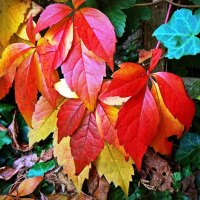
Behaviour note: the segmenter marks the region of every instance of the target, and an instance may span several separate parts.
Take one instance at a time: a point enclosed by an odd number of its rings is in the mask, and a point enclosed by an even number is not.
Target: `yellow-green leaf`
[[[134,175],[133,165],[132,167],[133,162],[130,158],[128,162],[127,162],[121,152],[111,145],[105,144],[104,148],[101,152],[97,159],[94,163],[100,176],[105,176],[105,177],[109,183],[113,182],[117,188],[117,186],[119,186],[123,189],[124,193],[128,196],[129,187],[129,183],[132,179],[132,175]]]
[[[1,0],[0,3],[0,22],[1,20],[0,27],[0,46],[6,47],[7,44],[12,34],[16,32],[19,26],[24,20],[24,15],[27,11],[31,4],[31,1],[29,0],[25,1],[17,0]]]
[[[55,131],[57,127],[56,125],[57,123],[57,114],[60,107],[65,100],[64,98],[60,97],[57,101],[57,108],[53,108],[49,103],[44,97],[41,97],[38,101],[36,105],[35,110],[33,114],[32,123],[33,129],[30,129],[29,134],[28,132],[29,142],[29,146],[31,146],[35,143],[40,141],[46,139],[50,133]]]

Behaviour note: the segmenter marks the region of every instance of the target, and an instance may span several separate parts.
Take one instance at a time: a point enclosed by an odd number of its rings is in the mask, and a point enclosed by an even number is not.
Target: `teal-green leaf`
[[[200,40],[197,36],[200,32],[200,16],[198,13],[192,14],[192,11],[188,9],[182,9],[175,11],[169,22],[166,24],[161,25],[153,34],[166,48],[168,48],[168,52],[166,56],[170,59],[174,59],[172,58],[178,59],[186,55],[195,55],[199,53],[200,53]]]
[[[46,162],[39,162],[37,163],[28,171],[27,176],[29,178],[33,177],[42,176],[47,172],[51,170],[56,166],[56,162],[53,160]]]
[[[200,169],[200,135],[196,133],[192,133],[190,132],[186,134],[182,137],[179,148],[176,153],[175,157],[176,161],[177,161],[183,165],[187,165],[191,164]]]
[[[11,143],[12,142],[11,138],[7,135],[8,131],[1,131],[0,134],[0,149],[2,149],[3,145],[7,145]]]
[[[1,103],[0,104],[0,115],[4,117],[6,120],[11,121],[13,117],[10,113],[10,111],[11,111],[16,107],[14,106],[9,104]]]

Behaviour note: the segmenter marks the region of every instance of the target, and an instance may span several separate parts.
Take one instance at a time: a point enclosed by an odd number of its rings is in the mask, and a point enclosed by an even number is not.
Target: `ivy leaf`
[[[178,162],[184,165],[192,164],[198,168],[199,170],[200,168],[200,160],[199,156],[200,150],[200,135],[196,133],[194,133],[188,132],[188,133],[184,135],[181,139],[179,148],[176,153],[175,157]]]
[[[16,107],[14,106],[9,104],[1,103],[0,101],[0,115],[1,115],[5,118],[9,117],[10,114],[8,113],[11,111]]]
[[[29,171],[28,170],[27,177],[30,178],[35,177],[42,176],[47,172],[54,168],[56,166],[56,162],[53,160],[46,162],[39,162],[35,164],[34,163],[34,167],[33,165]]]
[[[0,148],[1,150],[3,146],[6,145],[11,144],[12,140],[11,139],[7,134],[8,131],[0,131]]]
[[[126,14],[121,10],[126,9],[133,7],[136,1],[137,0],[128,0],[124,1],[118,0],[110,0],[108,1],[107,1],[103,9],[103,11],[109,18],[115,28],[116,35],[119,37],[123,37],[122,36],[125,31],[126,21]]]
[[[129,183],[132,179],[132,175],[134,175],[133,167],[132,165],[133,163],[131,159],[128,161],[125,160],[124,156],[121,152],[111,145],[105,144],[104,148],[101,153],[98,157],[96,161],[94,162],[98,172],[100,176],[103,176],[103,174],[109,183],[113,182],[117,187],[119,185],[123,190],[127,197],[128,195]]]
[[[159,27],[153,34],[159,41],[163,43],[166,48],[168,48],[168,52],[166,56],[170,59],[176,58],[177,59],[181,58],[182,56],[189,55],[195,55],[200,52],[199,45],[200,47],[200,40],[197,36],[200,32],[200,15],[196,14],[192,14],[192,11],[188,9],[181,9],[176,11],[175,11],[170,20],[167,24],[164,24]]]

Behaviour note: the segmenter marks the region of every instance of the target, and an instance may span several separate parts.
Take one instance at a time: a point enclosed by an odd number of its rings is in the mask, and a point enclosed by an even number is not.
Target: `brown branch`
[[[177,3],[172,2],[169,0],[158,0],[158,1],[147,3],[141,3],[133,5],[136,7],[148,6],[152,6],[157,5],[163,3],[169,3],[177,7],[186,8],[200,8],[200,5],[185,5]]]

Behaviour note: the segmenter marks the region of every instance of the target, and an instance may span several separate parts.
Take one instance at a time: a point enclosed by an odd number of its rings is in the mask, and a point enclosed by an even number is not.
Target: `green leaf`
[[[110,1],[106,1],[105,5],[103,5],[103,12],[108,16],[114,27],[116,32],[116,34],[118,37],[122,37],[123,33],[125,32],[126,20],[126,14],[121,10],[126,9],[133,7],[136,1],[137,0],[123,0],[125,1],[117,0],[108,0]]]
[[[191,10],[187,9],[182,9],[175,11],[169,22],[166,24],[161,25],[153,34],[160,42],[164,44],[164,46],[168,48],[168,52],[166,56],[170,59],[176,58],[177,59],[181,58],[182,56],[189,55],[195,55],[200,52],[200,40],[197,36],[200,32],[200,15],[196,13],[193,15]]]
[[[200,95],[200,79],[196,78],[184,78],[184,80],[183,78],[186,89],[190,96],[191,97],[194,99],[199,97],[198,96]]]
[[[199,169],[200,169],[200,156],[199,158],[200,152],[200,135],[196,133],[192,133],[190,132],[186,134],[182,137],[179,148],[176,153],[175,157],[176,161],[177,161],[183,165],[187,165],[192,164]]]
[[[199,5],[200,5],[200,0],[188,0],[194,4]]]
[[[11,122],[13,118],[13,117],[9,112],[13,110],[15,107],[15,106],[9,104],[1,103],[0,104],[0,115],[1,115],[7,120]]]
[[[39,162],[34,165],[28,172],[27,177],[29,178],[33,177],[42,176],[47,172],[51,170],[56,166],[56,162],[53,160],[46,162]]]
[[[3,145],[7,145],[11,143],[12,142],[11,138],[7,135],[8,131],[3,131],[1,132],[0,133],[0,149],[2,149]]]

